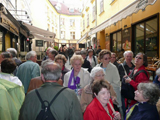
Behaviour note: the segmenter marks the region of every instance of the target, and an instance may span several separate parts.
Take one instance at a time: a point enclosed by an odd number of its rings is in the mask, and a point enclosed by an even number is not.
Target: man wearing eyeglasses
[[[117,68],[118,69],[119,64],[116,59],[116,53],[112,52],[111,55],[111,57],[110,62],[114,64]]]

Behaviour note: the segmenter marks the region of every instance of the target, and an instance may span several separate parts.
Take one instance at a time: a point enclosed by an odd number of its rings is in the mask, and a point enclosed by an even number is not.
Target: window
[[[54,27],[52,27],[52,32],[54,32]]]
[[[89,25],[89,13],[87,16],[87,28]]]
[[[133,44],[133,51],[136,55],[138,52],[142,52],[146,54],[148,58],[149,57],[157,57],[158,55],[158,31],[157,33],[158,27],[157,18],[152,18],[152,19],[144,21],[144,22],[137,24],[133,26],[133,36],[135,40]]]
[[[65,18],[61,18],[61,25],[65,25]]]
[[[50,31],[50,24],[48,24],[48,26],[47,30]]]
[[[100,12],[101,14],[104,10],[104,0],[100,0]]]
[[[92,13],[92,19],[94,22],[95,18],[95,6],[93,6]]]
[[[61,39],[65,39],[65,31],[61,31]]]
[[[83,30],[85,30],[85,20],[83,20]]]
[[[122,45],[121,42],[122,42],[121,37],[121,31],[111,34],[111,51],[116,52],[116,53],[122,49]]]
[[[75,27],[75,20],[74,19],[70,19],[70,27]]]
[[[75,39],[75,32],[70,32],[70,39]]]

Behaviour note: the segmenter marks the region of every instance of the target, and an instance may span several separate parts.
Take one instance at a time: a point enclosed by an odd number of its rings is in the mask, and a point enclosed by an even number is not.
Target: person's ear
[[[45,81],[43,74],[41,74],[41,78],[44,83]]]

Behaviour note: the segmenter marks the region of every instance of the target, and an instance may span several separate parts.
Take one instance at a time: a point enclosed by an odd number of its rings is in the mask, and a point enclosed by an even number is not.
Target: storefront
[[[100,44],[102,49],[108,49],[114,52],[119,53],[119,51],[123,49],[126,50],[132,50],[135,54],[139,52],[144,52],[149,57],[159,57],[160,53],[159,52],[160,48],[159,47],[160,41],[159,43],[160,38],[159,33],[160,35],[160,23],[159,25],[160,11],[159,6],[160,4],[160,0],[142,0],[138,1],[135,1],[122,10],[120,11],[104,22],[91,30],[90,33],[93,34],[97,33],[97,44],[99,43]]]
[[[7,50],[5,49],[12,47],[16,49],[17,49],[18,38],[19,34],[19,29],[20,25],[17,20],[13,17],[5,7],[0,3],[0,11],[1,9],[0,16],[0,52],[5,51]]]

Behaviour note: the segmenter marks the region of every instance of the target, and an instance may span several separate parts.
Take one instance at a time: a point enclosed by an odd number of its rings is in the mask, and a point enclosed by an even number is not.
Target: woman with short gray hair
[[[158,120],[160,119],[158,113],[156,106],[156,104],[159,98],[160,93],[159,89],[155,84],[151,83],[141,83],[138,85],[138,89],[135,92],[135,97],[133,98],[139,102],[137,103],[130,108],[129,109],[126,114],[126,119],[124,120]]]
[[[91,87],[94,81],[99,81],[103,79],[104,81],[104,77],[105,73],[103,69],[104,68],[98,67],[94,67],[91,71],[90,75],[92,79],[93,80],[89,83],[91,84],[86,85],[82,91],[80,103],[81,104],[82,112],[84,112],[86,108],[91,102],[93,99],[93,95]],[[114,90],[113,89],[112,85],[107,81],[106,82],[109,87],[110,85],[110,89],[109,89],[111,93],[111,97],[113,101],[114,102],[116,98],[116,94]]]

